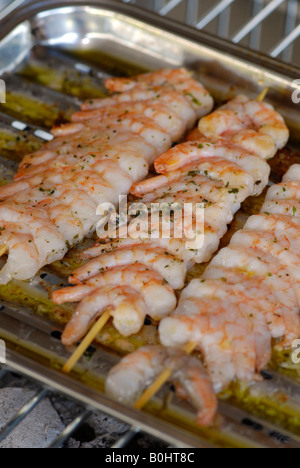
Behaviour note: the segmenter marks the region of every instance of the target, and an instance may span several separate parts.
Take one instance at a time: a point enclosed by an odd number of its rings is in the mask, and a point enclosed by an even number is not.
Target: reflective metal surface
[[[127,60],[132,63],[141,64],[146,68],[158,68],[164,66],[187,66],[193,69],[207,86],[224,98],[245,90],[253,96],[266,86],[270,88],[269,100],[275,104],[287,119],[292,128],[299,130],[298,106],[292,102],[292,94],[295,89],[300,89],[300,85],[292,82],[300,77],[300,70],[294,67],[288,66],[255,52],[243,50],[238,46],[193,30],[183,25],[176,25],[171,21],[137,9],[132,6],[128,7],[113,0],[90,2],[90,6],[81,6],[84,2],[76,0],[72,2],[63,2],[74,6],[64,6],[61,2],[47,1],[41,2],[34,2],[27,7],[19,9],[14,13],[13,18],[3,22],[0,33],[0,73],[16,69],[22,62],[33,46],[37,43],[52,47],[58,47],[69,50],[103,50],[108,54]],[[102,9],[96,8],[97,4],[103,5]],[[130,11],[131,17],[123,13]]]
[[[17,10],[12,17],[2,22],[0,30],[0,70],[8,85],[20,87],[25,95],[67,113],[79,105],[78,97],[65,95],[44,85],[24,81],[16,74],[37,49],[45,52],[45,62],[71,73],[76,69],[83,83],[86,75],[101,88],[107,72],[81,59],[76,60],[64,54],[71,52],[101,51],[108,55],[146,69],[153,69],[165,66],[188,66],[211,89],[217,98],[223,99],[242,91],[254,96],[265,87],[271,88],[268,97],[286,117],[297,141],[299,132],[299,105],[292,103],[292,93],[298,88],[293,79],[300,78],[300,70],[287,66],[262,55],[242,49],[238,46],[193,30],[187,27],[111,0],[103,0],[84,2],[77,0],[59,2],[47,0],[39,2],[29,2],[28,6]],[[241,409],[223,402],[220,407],[220,427],[203,431],[194,425],[194,412],[190,405],[177,400],[167,387],[161,390],[150,406],[142,413],[118,404],[104,395],[104,380],[108,371],[119,359],[118,355],[106,349],[99,349],[82,359],[71,376],[65,376],[59,370],[70,354],[59,341],[59,327],[50,321],[35,314],[28,308],[5,302],[0,310],[0,336],[8,344],[7,366],[40,381],[46,389],[53,389],[84,403],[88,409],[96,408],[128,423],[134,429],[115,445],[122,446],[127,443],[138,429],[149,433],[177,447],[208,447],[212,446],[241,447],[300,447],[298,428],[291,432],[285,423],[291,414],[300,419],[300,396],[298,383],[271,372],[271,379],[255,385],[252,391],[272,396],[270,404],[280,405],[284,396],[286,402],[281,408],[280,428],[273,420],[271,414],[272,406],[266,412],[266,421],[256,420],[256,408]],[[16,134],[20,134],[20,123],[25,125],[25,132],[41,140],[41,134],[35,131],[47,131],[51,125],[51,115],[47,121],[29,114],[8,115],[7,111],[1,110],[6,127],[11,127]],[[66,281],[58,276],[45,272],[31,283],[24,283],[23,287],[40,299],[41,303],[49,298],[45,288]],[[2,157],[0,161],[1,170],[13,171],[14,163]],[[54,49],[59,48],[61,55],[50,56]],[[283,437],[276,438],[271,434],[278,434]]]

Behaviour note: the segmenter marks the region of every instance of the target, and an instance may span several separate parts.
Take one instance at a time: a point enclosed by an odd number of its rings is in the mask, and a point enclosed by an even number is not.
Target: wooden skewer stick
[[[264,101],[269,91],[269,88],[265,88],[256,99],[259,103],[260,102]]]
[[[8,249],[6,245],[3,245],[0,249],[0,257],[1,257],[5,254],[6,254]]]
[[[62,370],[64,373],[68,373],[72,370],[84,353],[107,323],[111,316],[110,310],[107,310],[94,325],[70,358],[64,366]]]
[[[172,376],[172,371],[170,368],[166,368],[157,378],[153,383],[142,395],[139,399],[134,405],[134,408],[139,410],[143,408],[150,400],[160,389],[168,380]],[[190,343],[184,347],[182,350],[188,354],[191,354],[195,349],[198,345],[195,343]]]

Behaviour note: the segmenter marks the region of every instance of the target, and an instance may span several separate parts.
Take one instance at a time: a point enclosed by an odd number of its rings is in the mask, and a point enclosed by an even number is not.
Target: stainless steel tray
[[[1,23],[0,42],[0,75],[5,79],[8,89],[23,93],[31,99],[37,100],[55,110],[54,114],[32,115],[17,108],[0,108],[1,128],[20,127],[20,121],[26,126],[26,139],[47,138],[47,134],[36,133],[37,129],[48,131],[51,119],[66,118],[70,111],[78,107],[80,101],[77,97],[61,94],[62,85],[42,86],[40,77],[31,77],[32,81],[24,81],[20,74],[33,55],[71,73],[79,72],[79,82],[89,77],[89,86],[101,93],[103,77],[112,72],[119,74],[125,70],[127,63],[130,69],[151,69],[167,66],[188,66],[211,89],[216,98],[222,100],[242,91],[254,96],[265,87],[271,88],[268,98],[286,118],[293,133],[295,145],[299,139],[299,106],[292,102],[292,95],[298,86],[292,82],[300,77],[300,70],[290,67],[266,57],[168,20],[113,0],[104,0],[83,2],[76,0],[59,2],[46,0],[39,2],[31,2]],[[268,371],[265,382],[254,385],[247,396],[248,405],[242,405],[243,398],[235,404],[226,402],[219,405],[222,419],[219,429],[201,430],[194,425],[192,408],[174,398],[167,404],[169,389],[164,388],[143,414],[116,403],[103,394],[103,382],[108,369],[119,359],[117,353],[105,348],[96,349],[83,359],[71,376],[65,376],[58,370],[69,354],[57,338],[58,325],[34,313],[28,308],[19,306],[13,292],[14,287],[21,288],[16,282],[11,291],[11,296],[0,311],[0,337],[6,341],[8,350],[7,365],[92,407],[103,411],[179,447],[209,447],[213,446],[254,447],[300,447],[300,394],[297,379],[288,377],[276,371]],[[41,305],[49,301],[45,288],[66,280],[46,271],[29,285],[24,283],[21,287]],[[88,63],[84,57],[94,58],[90,51],[99,51],[107,57],[113,56],[117,65],[108,71],[97,64]],[[9,179],[15,164],[5,158],[0,158],[0,166]],[[260,405],[255,405],[255,392],[260,394]],[[70,58],[68,52],[82,58]],[[279,411],[274,417],[274,404]],[[264,422],[257,414],[263,414]]]

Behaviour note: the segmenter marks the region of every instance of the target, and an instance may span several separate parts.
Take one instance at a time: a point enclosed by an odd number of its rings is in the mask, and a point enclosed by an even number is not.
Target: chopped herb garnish
[[[198,106],[200,106],[203,104],[191,93],[186,93],[186,95],[190,97],[192,100],[192,102]]]
[[[199,171],[195,171],[197,170],[193,171],[190,171],[188,174],[189,177],[195,177],[195,176],[199,175]]]

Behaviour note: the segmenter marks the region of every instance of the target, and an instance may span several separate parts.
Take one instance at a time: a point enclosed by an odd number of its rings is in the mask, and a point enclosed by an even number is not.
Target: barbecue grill
[[[242,91],[254,97],[265,87],[271,88],[268,98],[286,119],[292,132],[295,150],[299,141],[298,105],[292,101],[292,94],[300,89],[295,80],[300,78],[297,49],[300,33],[297,0],[252,1],[224,0],[218,2],[189,0],[154,1],[76,0],[23,2],[16,0],[0,13],[1,24],[0,41],[0,74],[7,86],[7,103],[0,106],[0,165],[2,181],[11,180],[17,163],[16,156],[26,153],[52,138],[49,130],[53,123],[67,120],[70,113],[79,108],[81,98],[104,95],[103,82],[108,75],[120,75],[169,66],[188,66],[220,102]],[[14,283],[7,288],[1,288],[0,335],[7,345],[6,364],[0,374],[0,380],[9,369],[41,383],[41,391],[0,434],[1,440],[51,391],[65,395],[85,405],[86,409],[52,445],[61,446],[78,426],[89,417],[90,411],[99,410],[129,424],[132,429],[114,446],[123,447],[141,430],[177,447],[300,447],[300,397],[298,372],[288,353],[279,364],[263,372],[264,382],[255,384],[249,389],[240,389],[220,402],[221,429],[200,429],[194,425],[192,407],[175,398],[169,399],[170,388],[164,387],[142,413],[121,405],[104,395],[104,380],[108,370],[120,360],[118,350],[102,342],[102,347],[90,349],[71,375],[61,374],[60,368],[70,355],[58,340],[62,328],[52,320],[47,291],[57,284],[66,284],[65,277],[52,269],[46,269],[30,283]],[[270,21],[275,19],[279,26],[270,38]]]

